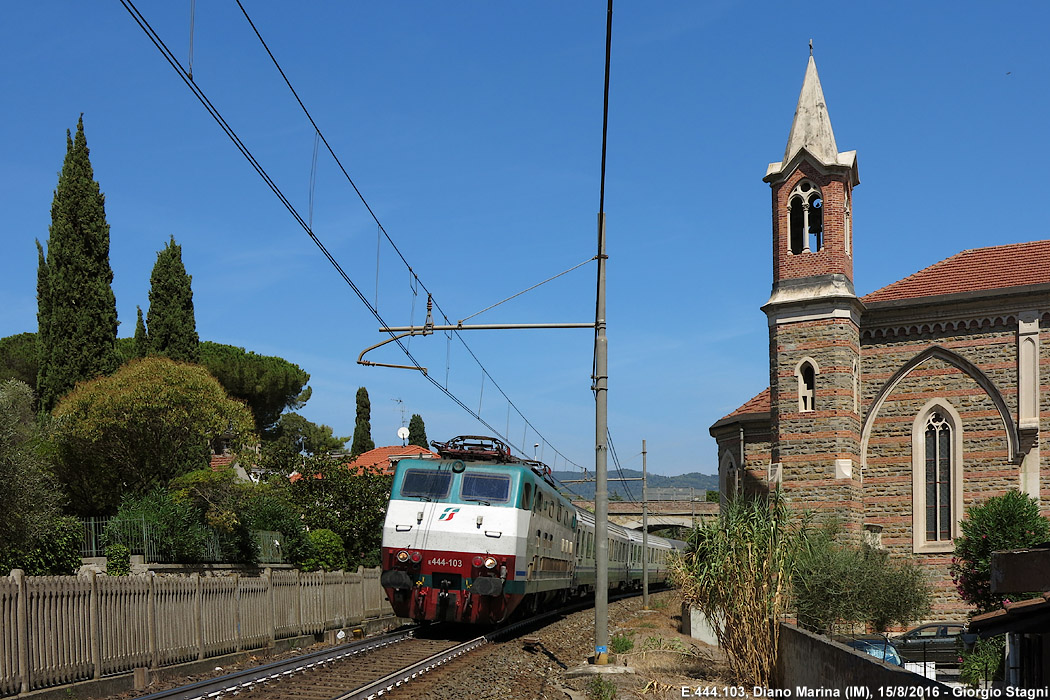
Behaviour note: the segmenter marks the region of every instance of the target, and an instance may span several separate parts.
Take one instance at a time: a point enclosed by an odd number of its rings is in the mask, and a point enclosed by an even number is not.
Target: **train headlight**
[[[417,551],[413,551],[410,556],[412,562],[417,564],[421,562],[422,557],[421,553]]]
[[[409,554],[406,550],[402,550],[396,553],[396,558],[399,563],[406,563],[409,558]]]
[[[473,565],[473,566],[478,567],[482,566],[483,562],[483,560],[481,556],[475,556],[472,561]]]
[[[494,569],[497,565],[497,560],[493,557],[490,556],[485,558],[483,563],[485,568],[490,569]]]

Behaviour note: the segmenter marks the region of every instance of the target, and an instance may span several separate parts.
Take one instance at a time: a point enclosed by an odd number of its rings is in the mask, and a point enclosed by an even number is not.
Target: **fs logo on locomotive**
[[[456,513],[461,509],[454,507],[446,507],[443,512],[439,517],[439,521],[451,521]]]

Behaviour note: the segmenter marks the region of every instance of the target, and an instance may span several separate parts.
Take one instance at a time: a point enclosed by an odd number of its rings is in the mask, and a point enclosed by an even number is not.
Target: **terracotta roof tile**
[[[437,454],[425,448],[414,445],[394,446],[379,447],[360,455],[354,460],[348,464],[348,468],[361,475],[365,470],[385,474],[392,474],[391,457],[412,457],[423,455],[437,457]]]
[[[767,413],[771,411],[770,389],[767,388],[726,416],[724,416],[721,420],[744,414],[759,413]]]
[[[1050,241],[1029,242],[966,250],[862,297],[864,303],[899,300],[1030,285],[1050,282]]]

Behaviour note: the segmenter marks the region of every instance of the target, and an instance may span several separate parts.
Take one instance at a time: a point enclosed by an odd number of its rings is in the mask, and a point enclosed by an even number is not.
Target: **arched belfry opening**
[[[795,255],[807,252],[815,252],[823,249],[823,199],[820,189],[811,181],[804,179],[798,183],[792,191],[788,201],[790,229],[790,253]]]

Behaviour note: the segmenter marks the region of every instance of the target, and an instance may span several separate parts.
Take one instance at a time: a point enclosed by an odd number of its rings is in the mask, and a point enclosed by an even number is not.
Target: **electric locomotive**
[[[594,523],[592,515],[574,507],[557,489],[548,466],[512,457],[508,446],[495,438],[463,435],[445,443],[434,443],[441,459],[403,459],[397,464],[383,532],[381,583],[396,615],[420,621],[447,621],[495,625],[508,619],[521,605],[534,610],[547,602],[594,591]],[[673,541],[649,537],[649,554],[642,553],[641,536],[610,525],[610,586],[641,586],[641,557],[649,556],[650,581],[664,580],[666,554],[677,546]]]

